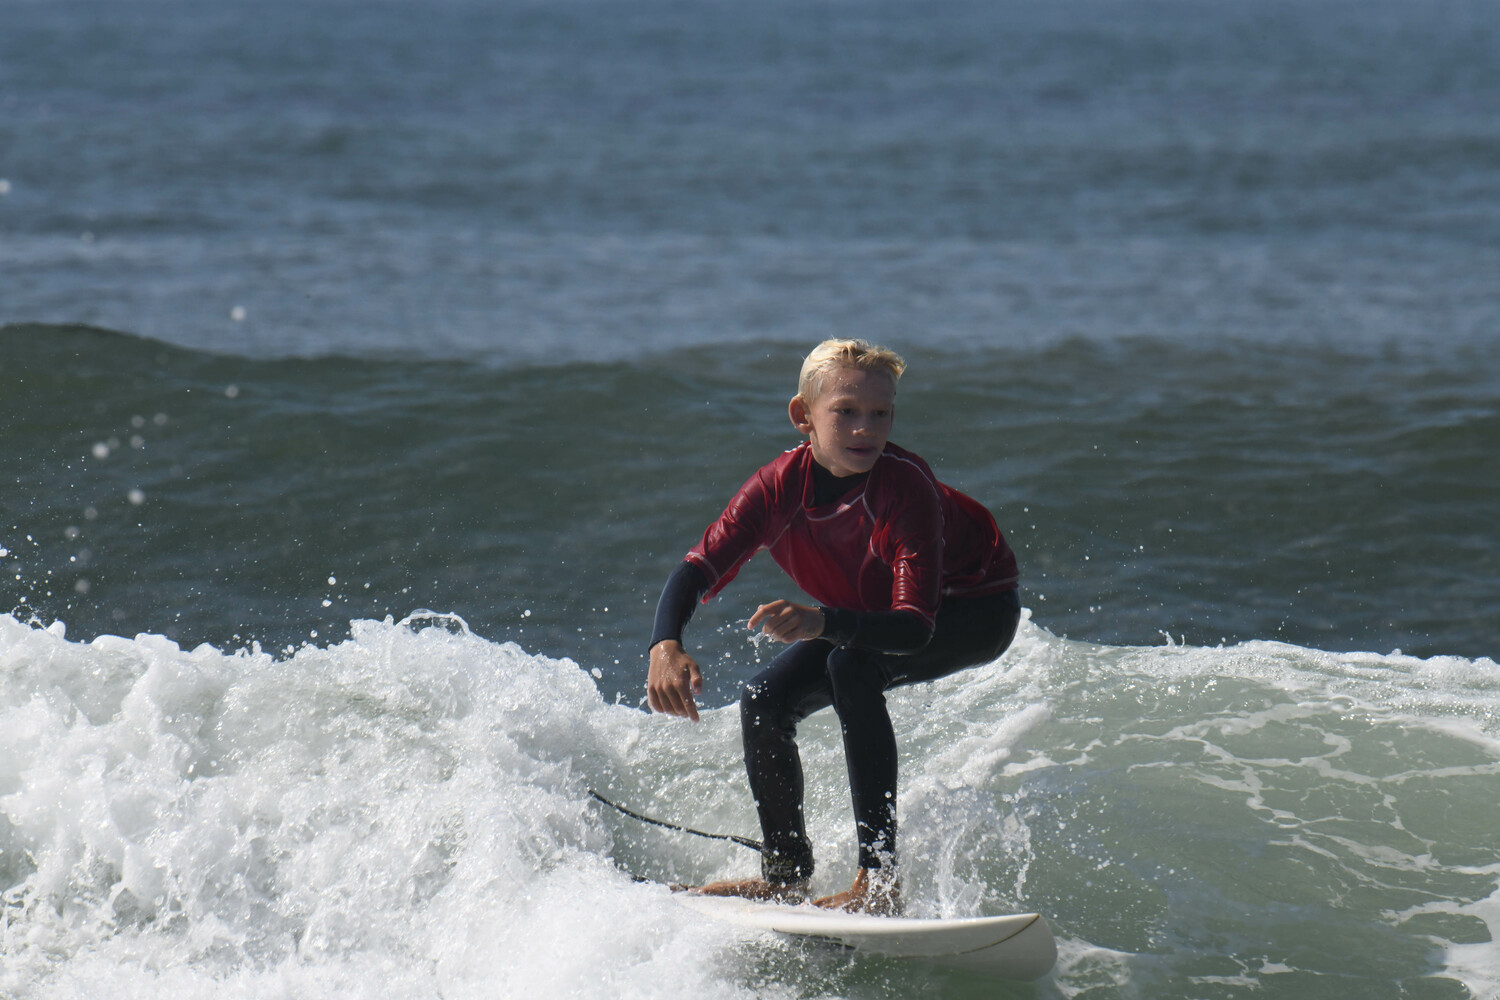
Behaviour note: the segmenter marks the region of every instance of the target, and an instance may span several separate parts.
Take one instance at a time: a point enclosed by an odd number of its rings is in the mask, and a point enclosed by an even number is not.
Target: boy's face
[[[808,437],[815,461],[836,476],[843,477],[868,472],[882,453],[892,430],[894,414],[895,383],[888,373],[839,367],[825,376],[821,392],[811,402],[795,396],[788,407],[791,420],[800,432]]]

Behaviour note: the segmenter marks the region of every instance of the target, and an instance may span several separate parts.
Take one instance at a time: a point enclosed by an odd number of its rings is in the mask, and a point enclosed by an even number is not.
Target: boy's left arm
[[[790,601],[782,599],[758,607],[749,620],[748,627],[753,631],[757,630],[778,641],[788,644],[803,640],[818,638],[825,632],[824,610],[820,608],[796,604]]]
[[[844,645],[897,655],[909,655],[922,649],[930,642],[934,630],[921,616],[909,611],[866,612],[824,607],[820,609],[824,619],[823,637],[836,645]]]

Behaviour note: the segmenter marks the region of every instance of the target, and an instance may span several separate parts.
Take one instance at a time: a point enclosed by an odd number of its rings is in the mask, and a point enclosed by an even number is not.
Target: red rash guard
[[[976,596],[1016,589],[1018,576],[1016,560],[989,512],[981,504],[939,482],[921,457],[889,443],[862,485],[828,506],[814,506],[812,451],[806,442],[760,469],[745,483],[686,558],[700,568],[709,584],[705,602],[722,590],[754,553],[764,548],[800,588],[824,606],[867,612],[910,611],[932,627],[943,596]]]

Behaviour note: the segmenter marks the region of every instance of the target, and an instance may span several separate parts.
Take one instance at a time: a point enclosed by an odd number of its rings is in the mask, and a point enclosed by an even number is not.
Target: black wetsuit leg
[[[882,867],[893,856],[896,832],[897,751],[884,693],[891,688],[932,680],[998,658],[1013,640],[1020,614],[1019,596],[1013,592],[970,598],[950,598],[941,606],[931,642],[914,654],[896,655],[850,646],[836,646],[822,639],[794,643],[746,685],[740,701],[746,765],[765,840],[764,877],[780,884],[809,878],[814,862],[803,816],[803,776],[795,736],[798,723],[814,712],[832,705],[839,716],[850,780],[862,868]]]

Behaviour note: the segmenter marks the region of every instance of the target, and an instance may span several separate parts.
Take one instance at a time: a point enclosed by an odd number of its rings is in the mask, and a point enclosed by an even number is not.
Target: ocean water
[[[1500,17],[1488,0],[838,2],[322,0],[312,3],[58,0],[0,5],[0,997],[587,997],[1500,998],[1500,545]],[[754,870],[745,849],[644,826],[599,806],[588,791],[699,829],[758,835],[737,751],[737,688],[770,653],[743,630],[751,609],[790,587],[759,559],[689,629],[709,676],[698,726],[643,711],[644,644],[664,577],[749,472],[797,439],[784,414],[801,355],[820,338],[843,333],[884,341],[908,356],[894,438],[992,509],[1020,557],[1027,622],[998,663],[896,695],[908,898],[918,915],[1044,912],[1060,942],[1057,969],[1036,984],[999,984],[712,925],[630,875],[695,882]],[[836,728],[818,715],[802,731],[821,889],[847,883],[855,852]]]

